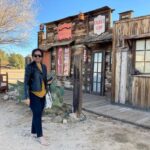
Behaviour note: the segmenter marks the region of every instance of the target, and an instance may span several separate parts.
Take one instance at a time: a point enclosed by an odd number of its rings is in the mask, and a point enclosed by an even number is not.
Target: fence
[[[8,83],[17,83],[17,81],[23,81],[24,79],[24,69],[1,69],[1,73],[4,74],[7,72],[8,74]]]

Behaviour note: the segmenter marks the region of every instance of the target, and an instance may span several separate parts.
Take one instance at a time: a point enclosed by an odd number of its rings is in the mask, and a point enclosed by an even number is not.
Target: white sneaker
[[[44,137],[43,136],[36,139],[38,140],[38,141],[41,145],[48,146],[48,144]]]
[[[76,113],[70,113],[69,115],[72,119],[76,120],[80,120],[80,118],[78,118]]]
[[[31,133],[31,137],[36,138],[38,136],[35,134]]]

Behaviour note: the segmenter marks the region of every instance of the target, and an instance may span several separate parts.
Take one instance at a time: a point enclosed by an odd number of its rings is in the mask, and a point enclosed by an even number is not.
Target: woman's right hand
[[[23,100],[24,103],[29,106],[30,104],[30,99],[27,99]]]

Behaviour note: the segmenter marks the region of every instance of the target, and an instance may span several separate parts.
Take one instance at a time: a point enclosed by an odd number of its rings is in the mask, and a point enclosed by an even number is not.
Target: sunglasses
[[[34,57],[40,57],[41,59],[42,55],[36,55],[35,53]]]

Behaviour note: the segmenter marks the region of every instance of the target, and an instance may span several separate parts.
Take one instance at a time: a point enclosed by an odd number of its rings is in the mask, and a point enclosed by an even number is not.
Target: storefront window
[[[150,39],[146,39],[142,40],[137,40],[136,43],[136,49],[135,64],[135,70],[139,72],[140,73],[150,73]]]

